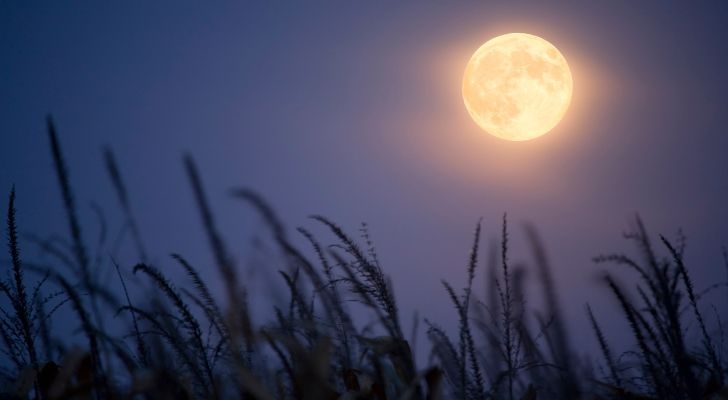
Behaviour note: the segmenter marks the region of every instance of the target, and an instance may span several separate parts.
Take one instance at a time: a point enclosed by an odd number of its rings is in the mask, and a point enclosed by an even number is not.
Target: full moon
[[[537,36],[523,33],[509,33],[489,40],[477,49],[467,64],[463,79],[462,92],[465,105],[470,115],[481,128],[494,136],[511,141],[524,141],[534,139],[552,130],[563,117],[570,104],[573,88],[572,75],[565,58],[554,45]]]

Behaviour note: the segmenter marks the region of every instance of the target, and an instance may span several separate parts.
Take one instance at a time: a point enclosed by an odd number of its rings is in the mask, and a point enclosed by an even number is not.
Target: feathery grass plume
[[[658,336],[657,328],[662,336],[665,329],[659,325],[655,328],[644,316],[644,310],[638,310],[635,306],[635,316],[640,325],[645,332],[648,343],[652,346],[654,355],[657,365],[660,369],[660,373],[664,376],[666,381],[671,382],[677,381],[678,378],[675,376],[674,369],[670,363],[670,359],[665,348],[667,342],[662,343],[662,338]],[[640,285],[637,285],[637,291],[645,304],[651,303]],[[652,311],[647,308],[648,315],[652,316]]]
[[[462,362],[460,358],[459,352],[446,333],[438,326],[426,319],[424,323],[428,326],[427,335],[432,343],[431,351],[433,356],[439,360],[445,376],[451,387],[455,398],[465,399],[467,389],[463,386],[461,368]]]
[[[606,339],[593,313],[591,306],[588,303],[586,306],[587,314],[596,337],[598,341],[599,346],[608,368],[613,382],[618,387],[622,387],[622,383],[610,348]]]
[[[345,370],[353,368],[352,355],[354,344],[351,338],[357,335],[356,329],[350,317],[345,310],[343,304],[338,288],[338,280],[334,277],[331,265],[322,250],[320,245],[310,232],[302,228],[297,229],[309,242],[313,248],[319,259],[328,282],[324,283],[322,278],[315,271],[309,276],[316,289],[315,293],[320,294],[319,298],[321,299],[329,322],[334,328],[337,339],[341,347],[340,351],[335,352],[340,358],[341,367]]]
[[[653,272],[653,278],[659,291],[659,296],[655,298],[663,303],[662,307],[667,318],[667,324],[670,335],[669,347],[673,353],[674,361],[688,398],[693,399],[699,399],[697,379],[691,367],[692,361],[685,346],[683,327],[679,317],[680,311],[680,297],[674,289],[674,285],[670,285],[669,265],[665,263],[662,269],[655,254],[648,234],[641,219],[637,216],[636,220],[637,230],[633,235],[635,240],[641,248],[646,259]],[[675,281],[678,275],[674,273]]]
[[[467,283],[462,296],[458,296],[450,285],[444,279],[442,282],[452,301],[458,313],[459,319],[459,364],[460,384],[468,393],[468,398],[483,398],[485,395],[485,390],[483,378],[480,366],[477,358],[477,354],[471,329],[469,312],[471,300],[472,287],[478,260],[478,252],[480,237],[482,220],[479,220],[476,226],[474,237],[474,242],[472,246],[467,269]]]
[[[245,188],[232,189],[233,196],[249,203],[262,217],[271,230],[275,241],[283,253],[290,261],[290,269],[301,268],[314,286],[314,293],[322,303],[328,321],[334,329],[340,351],[335,352],[343,369],[347,370],[353,367],[352,355],[356,344],[352,339],[357,333],[349,316],[344,309],[337,283],[342,280],[333,276],[332,267],[318,242],[309,231],[303,228],[296,229],[306,238],[314,249],[323,269],[326,282],[309,260],[297,249],[292,245],[287,237],[284,226],[274,211],[262,197],[253,191]]]
[[[224,320],[222,311],[217,302],[213,297],[208,287],[195,268],[190,264],[181,256],[177,254],[172,254],[172,258],[179,262],[192,282],[199,297],[195,296],[190,293],[190,297],[194,300],[199,302],[199,306],[204,312],[210,322],[217,331],[223,341],[227,344],[230,335],[229,330]]]
[[[237,198],[247,202],[262,216],[264,221],[270,228],[273,234],[274,239],[284,254],[293,260],[292,271],[299,267],[306,273],[317,291],[322,290],[325,286],[324,281],[312,264],[305,256],[291,244],[287,237],[284,226],[274,211],[266,201],[258,194],[248,189],[242,188],[232,189],[232,195]],[[321,246],[309,232],[303,228],[297,228],[297,231],[303,235],[311,244],[315,251],[323,268],[325,274],[329,281],[329,285],[333,285],[334,280],[331,275],[332,271],[329,263],[321,249]],[[332,301],[328,296],[324,296],[323,301]],[[325,295],[330,294],[326,291],[323,291]],[[339,298],[335,302],[340,303]],[[335,290],[330,293],[336,294]]]
[[[23,358],[23,346],[22,339],[19,340],[22,334],[19,335],[17,324],[14,323],[13,317],[6,313],[4,309],[0,308],[2,310],[4,318],[0,318],[0,335],[2,338],[5,347],[1,352],[12,361],[17,371],[21,371],[27,364]],[[9,299],[13,299],[14,295],[12,289],[4,282],[0,281],[0,289]]]
[[[486,301],[478,301],[474,306],[475,317],[474,321],[485,340],[485,353],[480,355],[480,362],[489,382],[489,387],[485,394],[486,398],[516,398],[516,385],[520,388],[527,379],[520,374],[521,371],[528,372],[531,382],[541,382],[538,369],[546,364],[543,360],[535,339],[531,337],[524,320],[525,306],[523,291],[524,270],[518,267],[512,268],[509,261],[509,237],[507,223],[507,215],[504,214],[500,240],[491,242],[485,277]]]
[[[315,305],[316,299],[313,293],[308,300],[304,285],[301,282],[301,267],[296,267],[291,274],[279,269],[279,273],[285,282],[290,294],[289,313],[291,320],[297,320],[298,325],[302,329],[301,333],[305,336],[311,346],[317,339],[320,334],[315,313],[316,309]]]
[[[7,230],[9,251],[11,256],[14,286],[14,297],[9,298],[15,310],[15,319],[17,319],[22,340],[29,358],[30,364],[37,373],[39,366],[34,339],[35,335],[32,320],[32,306],[29,302],[24,279],[23,265],[21,261],[18,240],[16,221],[15,196],[15,188],[13,187],[10,192],[7,216]]]
[[[390,315],[386,313],[380,302],[372,293],[372,288],[370,284],[360,279],[359,273],[351,263],[345,259],[332,248],[330,253],[338,268],[342,269],[344,276],[340,279],[349,285],[349,291],[357,297],[352,300],[360,302],[375,313],[377,320],[385,329],[390,336],[368,338],[362,335],[357,336],[363,355],[368,355],[367,359],[370,367],[374,370],[376,379],[382,379],[382,357],[386,356],[394,368],[397,377],[390,375],[384,382],[394,382],[392,390],[397,393],[407,389],[401,385],[414,381],[415,375],[415,369],[411,351],[405,339],[401,338],[401,331],[397,334],[394,330]],[[366,334],[374,325],[370,325],[361,332]],[[417,389],[417,397],[419,397],[419,389]],[[382,386],[377,383],[381,389],[386,385]]]
[[[660,310],[657,309],[655,301],[650,298],[641,285],[637,284],[636,289],[638,294],[643,303],[643,312],[646,312],[651,318],[652,324],[647,323],[644,318],[641,318],[642,325],[650,329],[649,333],[653,339],[653,344],[655,347],[660,360],[665,362],[662,364],[669,363],[669,358],[663,348],[663,347],[670,344],[670,337],[665,324]],[[655,333],[655,329],[659,335],[659,336]]]
[[[107,172],[109,175],[123,211],[138,254],[142,262],[146,262],[147,259],[146,252],[137,223],[131,208],[126,187],[123,180],[114,155],[111,149],[107,147],[104,150],[104,156]]]
[[[390,320],[390,318],[382,308],[378,301],[374,297],[371,292],[371,287],[360,279],[355,270],[343,256],[333,249],[329,249],[329,253],[334,261],[335,266],[343,271],[343,276],[339,280],[349,285],[349,291],[354,295],[358,297],[352,300],[363,304],[374,312],[378,320],[393,338],[396,334]]]
[[[509,400],[513,400],[514,396],[514,390],[515,376],[517,369],[517,342],[514,334],[513,301],[511,290],[511,279],[509,270],[508,251],[509,239],[508,241],[507,214],[503,214],[502,227],[501,252],[501,264],[503,280],[503,285],[500,284],[498,280],[495,281],[500,301],[500,308],[502,311],[502,335],[501,339],[503,348],[502,350],[507,368],[506,373],[508,393]]]
[[[313,344],[319,336],[314,322],[315,318],[313,309],[307,303],[302,294],[298,282],[298,272],[291,275],[279,269],[279,273],[285,282],[291,297],[289,319],[293,320],[297,317],[295,315],[297,312],[299,323],[304,330],[305,335],[309,342],[309,343]]]
[[[336,237],[343,243],[345,251],[355,259],[352,264],[354,275],[350,274],[349,279],[355,276],[361,279],[350,283],[356,283],[355,287],[362,295],[364,292],[374,300],[379,308],[383,311],[386,317],[383,322],[393,336],[398,339],[404,339],[399,320],[398,309],[391,286],[381,267],[371,262],[364,254],[357,244],[340,227],[324,217],[316,215],[311,218],[327,226]]]
[[[654,250],[642,221],[637,217],[636,228],[624,237],[635,242],[643,258],[643,265],[621,254],[596,257],[595,262],[611,262],[621,265],[626,265],[638,272],[642,282],[636,286],[645,308],[640,311],[633,307],[634,319],[649,345],[652,352],[653,365],[659,368],[661,381],[654,383],[664,385],[663,389],[673,396],[690,399],[699,399],[707,386],[719,384],[723,379],[723,370],[716,355],[710,355],[714,348],[711,340],[706,340],[707,332],[702,316],[697,308],[698,295],[696,295],[682,258],[684,250],[684,238],[680,238],[676,247],[662,237],[663,242],[671,257],[659,258]],[[697,374],[703,366],[698,358],[689,351],[685,337],[686,327],[682,317],[683,302],[686,298],[700,327],[705,354],[708,360],[706,370],[712,375],[707,382],[702,382]],[[688,295],[687,297],[680,286],[681,281]]]
[[[658,396],[661,399],[667,399],[673,397],[668,397],[663,388],[665,383],[658,372],[657,368],[654,363],[653,354],[647,343],[646,339],[635,314],[636,312],[622,290],[610,275],[606,275],[604,279],[606,283],[617,299],[630,327],[639,347],[642,361],[649,375],[649,380],[651,384],[651,388],[656,393],[650,393]]]
[[[230,191],[233,196],[250,204],[261,216],[271,230],[275,242],[286,257],[288,262],[289,272],[285,273],[290,276],[300,270],[304,272],[313,285],[315,292],[320,290],[324,287],[323,279],[313,265],[296,247],[292,245],[288,238],[283,224],[268,203],[259,195],[251,190],[243,188],[237,188]],[[329,315],[331,314],[332,300],[324,290],[321,300]],[[324,266],[324,270],[327,270],[327,261],[319,254]],[[297,229],[306,236],[305,230]],[[312,235],[306,238],[311,241]],[[296,291],[299,292],[303,289],[297,288]],[[303,298],[302,293],[299,297]]]
[[[245,367],[250,367],[250,356],[253,350],[254,338],[253,329],[244,288],[240,288],[233,262],[217,229],[214,218],[203,188],[201,179],[194,161],[190,155],[185,155],[184,162],[188,177],[190,181],[195,199],[202,218],[203,225],[219,271],[224,282],[228,299],[228,306],[231,310],[235,308],[237,312],[230,312],[228,320],[231,336],[232,346],[235,350],[242,344],[246,355],[237,356],[237,350],[235,353],[238,361],[243,363]],[[240,335],[243,339],[243,343],[237,343]]]
[[[471,371],[472,372],[475,386],[476,396],[481,397],[485,396],[485,391],[483,378],[477,358],[477,352],[475,347],[469,320],[469,311],[471,299],[472,286],[475,276],[475,270],[477,266],[482,219],[478,221],[475,232],[473,245],[471,251],[468,269],[468,283],[466,287],[462,302],[464,311],[464,320],[461,327],[461,339],[466,342],[465,348],[468,352]]]
[[[718,380],[722,386],[723,375],[722,368],[719,361],[713,344],[704,322],[703,316],[698,307],[693,284],[686,267],[685,267],[682,254],[683,250],[676,249],[664,236],[660,235],[661,240],[673,257],[673,261],[678,272],[681,277],[687,292],[689,301],[696,319],[698,322],[702,336],[703,345],[708,356],[711,366],[711,374],[713,378]]]
[[[219,398],[220,393],[217,387],[211,364],[206,361],[206,353],[208,346],[201,347],[197,335],[192,331],[196,328],[189,326],[197,321],[189,319],[191,315],[183,316],[176,299],[171,299],[168,290],[176,291],[169,282],[163,283],[160,279],[167,279],[145,266],[137,269],[138,273],[141,269],[149,277],[157,288],[163,293],[163,297],[154,296],[146,309],[125,305],[119,308],[117,313],[126,312],[132,312],[136,314],[142,329],[142,334],[146,340],[149,357],[149,371],[161,370],[169,370],[179,375],[180,379],[200,398]],[[174,308],[170,309],[165,299],[172,303]]]
[[[388,344],[386,353],[390,361],[393,365],[401,383],[410,387],[416,398],[420,398],[422,394],[420,385],[416,378],[417,372],[412,352],[409,343],[402,332],[398,314],[395,316],[399,336],[384,339]],[[362,222],[360,230],[361,235],[367,246],[367,253],[372,264],[378,271],[383,271],[374,245],[368,230],[368,225]],[[397,310],[391,281],[389,277],[384,276],[386,287],[389,288],[391,300],[394,305],[394,309]],[[409,389],[405,387],[398,387],[397,390],[400,394]]]
[[[197,359],[201,364],[205,373],[210,390],[209,394],[216,396],[217,389],[215,383],[215,378],[208,358],[206,348],[202,336],[202,332],[199,322],[192,314],[188,306],[177,291],[158,269],[152,266],[140,263],[132,269],[135,274],[140,271],[147,275],[172,303],[182,318],[190,340],[197,350]]]
[[[162,339],[156,345],[149,345],[150,355],[149,359],[151,368],[160,365],[164,366],[167,359],[166,348],[163,343],[168,344],[187,369],[193,379],[197,381],[200,387],[205,387],[206,378],[200,368],[199,363],[195,354],[190,354],[189,338],[183,336],[178,328],[179,325],[184,323],[177,317],[166,311],[162,305],[155,301],[152,308],[148,310],[134,306],[124,305],[117,310],[117,314],[124,312],[132,312],[136,314],[140,324],[147,323],[151,326],[141,333],[152,343],[157,339]],[[152,351],[156,353],[152,357]]]

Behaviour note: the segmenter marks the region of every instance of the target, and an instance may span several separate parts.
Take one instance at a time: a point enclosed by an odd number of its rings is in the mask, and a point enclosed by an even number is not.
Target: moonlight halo
[[[478,48],[467,64],[463,79],[462,92],[465,105],[470,115],[480,127],[496,137],[513,141],[524,141],[534,139],[552,130],[563,117],[570,104],[573,88],[573,82],[571,72],[565,58],[555,46],[540,37],[523,33],[509,33],[491,39]]]

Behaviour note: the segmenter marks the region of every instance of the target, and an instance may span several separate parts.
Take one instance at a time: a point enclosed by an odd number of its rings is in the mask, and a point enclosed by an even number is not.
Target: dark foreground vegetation
[[[480,258],[480,222],[475,229],[465,285],[443,281],[443,301],[450,301],[460,320],[457,329],[446,329],[425,318],[422,325],[431,345],[431,357],[426,365],[416,365],[410,346],[415,335],[404,328],[395,296],[364,226],[355,238],[324,216],[311,217],[330,231],[333,243],[323,243],[302,227],[296,231],[311,244],[307,249],[296,248],[273,210],[256,193],[241,189],[230,193],[261,213],[278,253],[276,268],[287,289],[288,306],[271,308],[269,321],[252,320],[244,283],[219,231],[194,160],[186,156],[184,163],[224,291],[215,294],[183,254],[173,254],[169,260],[185,279],[170,279],[151,263],[134,216],[125,184],[112,152],[105,152],[106,167],[126,222],[123,230],[139,258],[135,265],[120,265],[105,250],[105,233],[91,247],[83,235],[70,179],[53,122],[47,121],[50,146],[68,223],[68,238],[28,236],[26,242],[44,254],[42,263],[21,258],[16,211],[14,188],[10,192],[6,219],[9,257],[2,259],[0,333],[2,398],[77,399],[105,398],[166,399],[526,399],[728,399],[724,337],[717,310],[703,315],[702,294],[692,284],[688,268],[683,263],[684,241],[650,237],[639,219],[627,239],[636,244],[638,257],[608,253],[594,261],[631,270],[636,285],[622,286],[606,271],[602,280],[632,332],[635,347],[617,353],[603,333],[598,318],[587,305],[585,310],[602,353],[596,362],[587,362],[571,347],[550,270],[536,233],[528,232],[536,260],[531,267],[544,291],[543,310],[526,310],[523,269],[510,266],[507,222],[504,216],[499,246],[484,263]],[[84,338],[82,347],[68,346],[69,338],[53,329],[60,325],[73,327]],[[154,296],[139,297],[140,289],[129,286],[131,275],[155,286]],[[484,294],[473,292],[475,273],[484,274],[488,283]],[[118,278],[116,286],[100,285],[100,272],[112,270]],[[353,315],[373,315],[365,322]]]

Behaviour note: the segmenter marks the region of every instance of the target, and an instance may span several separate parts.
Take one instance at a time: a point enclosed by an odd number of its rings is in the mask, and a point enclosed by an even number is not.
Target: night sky
[[[384,268],[391,277],[409,327],[413,310],[446,326],[456,319],[440,280],[444,278],[461,288],[475,224],[483,216],[484,248],[498,239],[502,214],[508,212],[513,242],[512,261],[529,263],[531,256],[523,232],[524,223],[533,223],[542,233],[577,343],[592,346],[583,304],[591,302],[613,336],[619,336],[616,305],[598,279],[600,269],[590,259],[601,253],[633,250],[621,236],[638,212],[652,232],[673,237],[680,227],[688,237],[687,260],[699,288],[725,278],[720,247],[728,244],[728,112],[728,2],[720,2],[473,2],[259,2],[253,5],[242,2],[141,2],[131,4],[0,1],[0,188],[6,193],[16,184],[20,230],[46,235],[67,233],[45,129],[45,115],[53,114],[77,195],[87,239],[93,242],[99,229],[89,204],[101,205],[114,234],[123,221],[101,158],[104,145],[113,149],[120,163],[143,236],[156,264],[169,271],[171,251],[182,253],[214,280],[217,276],[182,164],[182,155],[188,151],[197,161],[215,213],[254,296],[253,303],[264,308],[276,275],[264,266],[268,250],[257,244],[269,237],[263,222],[249,207],[229,195],[230,188],[248,186],[267,198],[290,227],[307,226],[327,241],[333,239],[308,216],[322,213],[355,234],[361,221],[368,224]],[[509,142],[487,135],[470,119],[461,98],[462,73],[471,54],[487,39],[509,32],[525,32],[543,37],[561,50],[574,74],[574,97],[564,120],[551,133],[530,142]],[[128,269],[136,261],[128,241],[119,261]],[[529,301],[537,308],[541,297],[535,288]],[[25,257],[41,257],[27,244]]]

